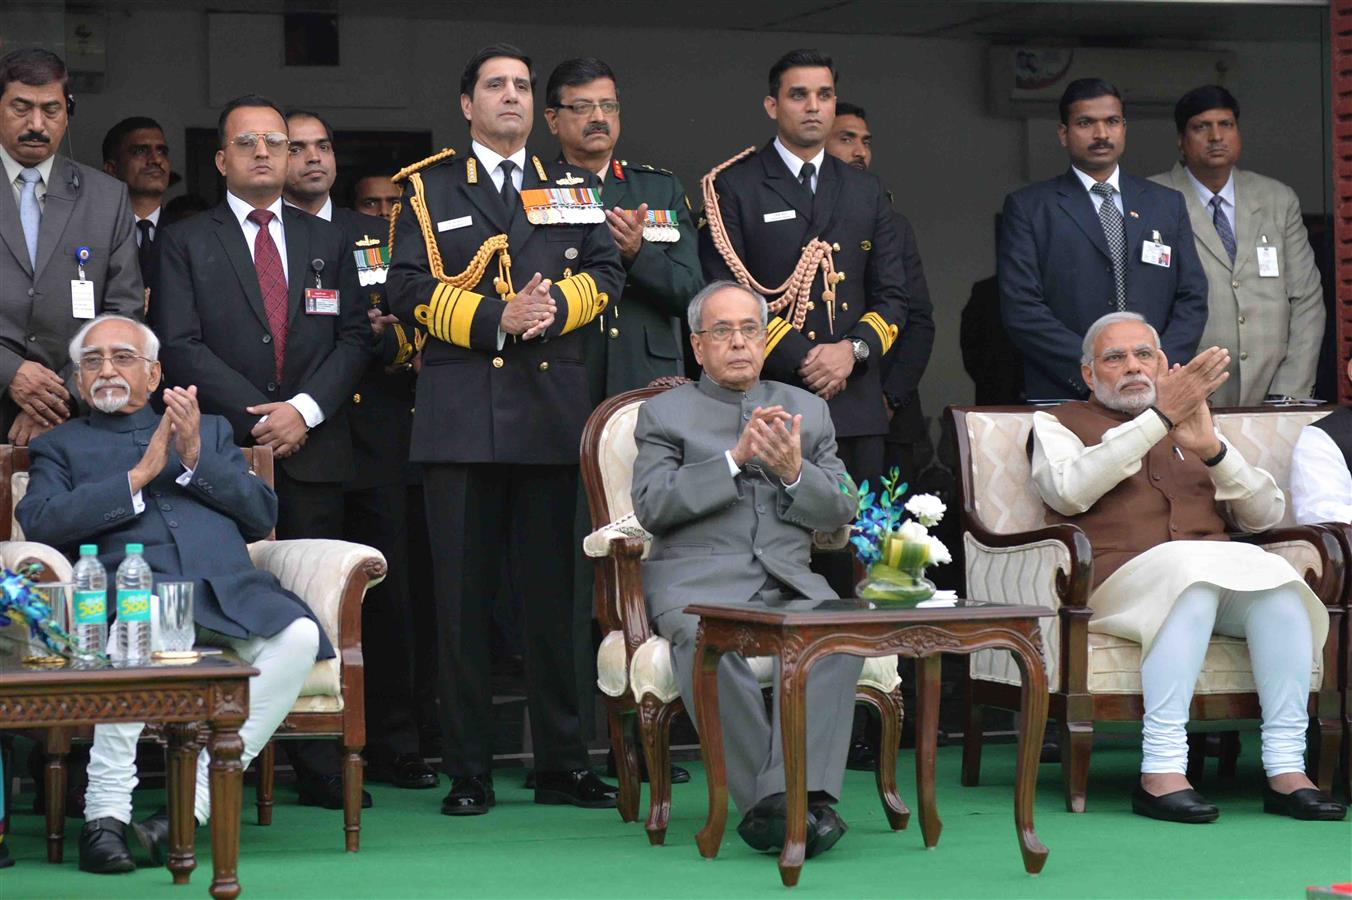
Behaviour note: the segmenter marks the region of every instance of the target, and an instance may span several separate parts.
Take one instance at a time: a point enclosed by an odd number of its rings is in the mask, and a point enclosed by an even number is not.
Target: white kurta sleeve
[[[1303,524],[1326,522],[1352,523],[1352,474],[1340,450],[1329,434],[1321,429],[1307,426],[1302,429],[1294,448],[1291,475],[1291,494],[1294,516],[1297,522]]]
[[[1142,458],[1168,432],[1163,422],[1154,412],[1148,411],[1130,421],[1106,430],[1099,444],[1087,447],[1051,414],[1036,412],[1033,418],[1034,443],[1031,464],[1031,476],[1042,498],[1051,508],[1064,515],[1075,515],[1087,511],[1101,497],[1140,469]]]
[[[1249,464],[1235,448],[1227,444],[1227,452],[1223,459],[1208,471],[1216,490],[1216,502],[1224,504],[1225,517],[1241,531],[1252,533],[1259,532],[1275,527],[1281,522],[1285,511],[1285,497],[1273,478],[1267,471]],[[1217,439],[1224,443],[1224,438],[1217,431]]]

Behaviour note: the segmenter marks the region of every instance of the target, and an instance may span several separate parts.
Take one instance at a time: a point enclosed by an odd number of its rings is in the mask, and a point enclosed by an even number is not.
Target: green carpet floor
[[[1139,755],[1128,741],[1103,741],[1093,757],[1088,814],[1068,815],[1062,806],[1059,766],[1042,767],[1035,825],[1050,854],[1042,875],[1030,878],[1022,869],[1012,823],[1013,746],[988,746],[982,787],[964,788],[958,784],[959,747],[940,750],[938,796],[944,830],[937,850],[924,851],[916,816],[904,832],[888,830],[869,773],[847,772],[846,795],[839,808],[851,829],[834,850],[806,864],[794,897],[1187,898],[1303,898],[1305,886],[1352,880],[1352,823],[1304,823],[1261,813],[1255,734],[1246,734],[1239,775],[1231,781],[1211,776],[1199,786],[1223,811],[1214,825],[1188,826],[1154,822],[1130,814],[1127,797]],[[281,784],[272,827],[253,825],[251,789],[247,788],[240,871],[245,896],[253,898],[427,897],[652,898],[786,897],[772,857],[751,852],[734,834],[735,810],[720,857],[702,861],[692,840],[706,809],[702,767],[691,762],[692,783],[675,787],[667,846],[649,847],[639,823],[623,824],[614,812],[534,806],[517,769],[497,773],[498,807],[485,818],[451,819],[438,814],[441,790],[414,792],[373,785],[375,807],[364,813],[361,853],[342,853],[340,813],[292,805],[290,788]],[[173,888],[166,870],[145,869],[122,876],[88,876],[75,866],[79,822],[68,822],[66,863],[46,865],[40,818],[15,814],[7,841],[19,864],[0,873],[0,898],[157,898],[205,896],[210,877],[209,839],[199,831],[199,866],[187,888]],[[903,797],[914,810],[913,756],[902,750],[900,781]],[[138,795],[138,817],[152,811],[160,797]]]

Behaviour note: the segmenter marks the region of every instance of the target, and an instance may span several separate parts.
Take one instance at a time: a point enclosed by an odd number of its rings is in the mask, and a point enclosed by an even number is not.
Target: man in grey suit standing
[[[633,470],[632,495],[636,517],[655,537],[642,573],[647,605],[657,632],[671,641],[674,668],[687,709],[694,710],[693,659],[698,619],[682,611],[691,602],[778,606],[816,602],[836,597],[824,578],[808,568],[812,531],[833,531],[852,519],[857,492],[837,454],[834,428],[827,402],[805,390],[759,379],[764,357],[767,315],[765,298],[738,283],[718,280],[694,295],[688,313],[695,356],[704,371],[701,379],[652,398],[641,406],[635,434],[638,451]],[[737,831],[748,844],[759,851],[778,851],[784,843],[785,781],[778,723],[767,715],[759,684],[742,656],[724,656],[718,677],[730,793],[744,817]],[[807,758],[809,799],[807,856],[830,849],[847,828],[832,806],[840,796],[861,659],[837,654],[814,666],[808,682]]]
[[[127,186],[103,173],[56,154],[74,109],[74,97],[68,93],[66,68],[59,56],[41,48],[25,48],[0,56],[0,166],[10,190],[0,190],[0,386],[0,424],[11,443],[22,444],[71,417],[78,399],[73,368],[65,356],[68,342],[84,322],[104,312],[140,316],[145,300]]]
[[[1211,398],[1216,406],[1256,406],[1268,399],[1307,398],[1312,394],[1325,322],[1321,281],[1295,191],[1276,180],[1235,167],[1241,151],[1239,102],[1223,86],[1207,85],[1192,89],[1177,102],[1174,113],[1181,161],[1151,179],[1184,195],[1197,249],[1208,284],[1208,316],[1199,347],[1220,346],[1228,350],[1236,368]]]

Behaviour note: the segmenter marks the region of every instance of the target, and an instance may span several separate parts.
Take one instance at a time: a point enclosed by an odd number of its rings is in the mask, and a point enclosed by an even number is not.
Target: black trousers
[[[409,564],[408,581],[414,652],[413,684],[415,718],[417,722],[421,749],[425,756],[441,757],[441,741],[437,693],[438,672],[435,597],[423,486],[420,478],[417,483],[405,485],[407,552]]]
[[[369,591],[363,603],[362,620],[367,758],[388,763],[398,756],[419,753],[418,732],[414,711],[413,684],[414,649],[409,584],[406,489],[402,480],[393,484],[345,492],[344,538],[376,548],[386,557],[388,572],[383,582]]]
[[[838,438],[838,455],[852,479],[859,485],[867,480],[871,490],[878,490],[879,480],[884,473],[884,436],[870,436]],[[826,578],[832,589],[841,597],[852,597],[857,580],[854,573],[854,558],[852,550],[848,547],[843,551],[815,554],[812,559],[811,568]]]
[[[343,539],[344,509],[344,495],[341,482],[305,482],[289,477],[279,465],[274,472],[274,485],[278,498],[278,517],[276,529],[278,539]],[[280,742],[299,779],[310,779],[338,775],[340,771],[340,755],[337,742],[330,739],[307,738]],[[337,635],[330,635],[330,640],[336,640]]]
[[[500,588],[503,556],[512,575],[511,588],[519,593],[524,621],[524,658],[528,705],[537,771],[561,771],[587,767],[588,758],[579,722],[575,652],[587,652],[574,641],[572,543],[578,466],[491,464],[424,464],[423,475],[436,597],[440,671],[438,680],[443,738],[443,767],[452,778],[491,772],[493,735],[490,647],[493,602]]]

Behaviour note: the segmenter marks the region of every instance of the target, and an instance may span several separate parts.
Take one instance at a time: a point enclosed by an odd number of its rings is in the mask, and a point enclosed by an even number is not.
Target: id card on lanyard
[[[96,302],[93,282],[86,279],[85,274],[85,264],[92,256],[91,250],[86,246],[80,246],[76,252],[76,259],[79,278],[71,281],[71,291],[72,317],[78,319],[93,319],[96,315]]]

